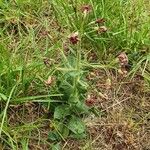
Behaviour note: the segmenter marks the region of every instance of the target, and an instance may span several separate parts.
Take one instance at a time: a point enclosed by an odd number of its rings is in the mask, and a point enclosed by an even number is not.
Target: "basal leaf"
[[[56,143],[58,144],[52,144],[51,148],[53,149],[51,150],[61,150],[60,143]]]
[[[69,116],[70,109],[68,105],[63,105],[56,107],[54,113],[54,119],[61,119],[67,116],[68,114]]]
[[[88,113],[89,109],[90,108],[86,106],[83,102],[79,101],[78,102],[75,106],[75,109],[80,112],[80,114],[84,113]]]
[[[72,138],[79,139],[83,139],[87,137],[87,134],[85,133],[81,133],[83,134],[71,134],[70,137]]]
[[[68,124],[68,128],[74,133],[77,134],[81,134],[85,132],[85,126],[81,119],[74,116],[73,116],[69,122]]]
[[[52,141],[56,141],[61,139],[61,138],[57,132],[55,131],[50,131],[48,135],[48,139]]]
[[[66,125],[62,124],[64,123],[59,123],[57,127],[57,129],[63,137],[63,138],[67,138],[69,135],[69,130]]]

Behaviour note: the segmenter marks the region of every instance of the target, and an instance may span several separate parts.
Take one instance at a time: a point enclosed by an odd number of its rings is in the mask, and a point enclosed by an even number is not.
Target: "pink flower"
[[[85,6],[84,4],[81,8],[81,11],[85,14],[89,13],[92,9],[92,6],[87,4]]]
[[[95,102],[93,99],[90,99],[86,100],[86,105],[90,107],[91,106],[93,106]]]
[[[123,66],[129,65],[128,64],[128,57],[125,52],[121,52],[118,57],[120,65]]]
[[[106,26],[102,26],[98,28],[98,33],[104,33],[108,31],[106,30],[108,30]]]
[[[100,24],[105,22],[105,19],[103,18],[98,18],[95,22],[95,23]]]
[[[92,95],[93,96],[89,95],[88,96],[86,100],[85,99],[85,104],[90,107],[91,106],[93,106],[96,102],[96,97]]]
[[[76,33],[72,33],[69,37],[69,39],[70,43],[74,45],[78,43],[79,39],[78,34],[78,32],[74,32]]]

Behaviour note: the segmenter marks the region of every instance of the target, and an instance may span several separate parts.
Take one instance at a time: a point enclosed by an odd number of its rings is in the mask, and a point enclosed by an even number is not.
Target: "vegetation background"
[[[150,47],[150,0],[0,0],[0,140],[0,149],[5,150],[57,150],[61,149],[68,150],[76,149],[85,150],[149,150],[150,148]]]

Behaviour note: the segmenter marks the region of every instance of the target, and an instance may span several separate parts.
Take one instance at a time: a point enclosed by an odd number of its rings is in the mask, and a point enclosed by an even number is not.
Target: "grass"
[[[150,25],[150,19],[149,14],[150,2],[147,0],[119,0],[109,1],[87,0],[51,0],[53,1],[43,0],[30,1],[24,0],[1,0],[0,3],[0,139],[1,137],[0,149],[24,150],[33,149],[59,149],[60,144],[62,149],[80,149],[84,150],[93,149],[112,149],[116,150],[123,149],[149,149],[150,145],[149,140],[150,136],[149,132],[150,84]],[[71,109],[71,115],[80,116],[82,112],[82,119],[85,123],[87,128],[87,137],[79,140],[69,137],[65,139],[65,134],[60,133],[60,126],[67,128],[73,132],[79,124],[72,126],[71,123],[65,124],[66,119],[61,119],[60,122],[55,121],[55,116],[54,109],[58,106],[64,106],[64,110],[66,105]],[[74,106],[78,98],[82,102],[90,100],[94,101],[94,106],[90,110],[90,114],[84,114],[85,108]],[[125,52],[128,59],[127,73],[124,73],[117,57],[121,52]],[[56,143],[49,140],[49,133],[54,129],[60,134],[62,141]],[[71,44],[70,40],[74,33],[78,34],[74,37],[78,44]],[[104,18],[104,22],[98,24],[94,22],[100,18]],[[86,5],[87,12],[84,11]],[[102,31],[106,28],[107,31]]]

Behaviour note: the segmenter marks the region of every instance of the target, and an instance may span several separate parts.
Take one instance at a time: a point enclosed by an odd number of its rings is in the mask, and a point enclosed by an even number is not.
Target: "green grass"
[[[145,110],[149,105],[149,99],[147,95],[150,91],[150,25],[150,18],[149,16],[150,2],[146,0],[100,0],[48,0],[1,0],[0,3],[0,136],[1,140],[0,149],[11,149],[15,150],[20,149],[26,150],[39,148],[48,149],[55,143],[47,140],[48,134],[53,128],[60,134],[61,139],[67,146],[70,138],[65,138],[65,134],[59,133],[63,129],[59,129],[62,123],[64,128],[69,128],[69,132],[74,132],[72,125],[65,124],[66,120],[62,119],[58,122],[54,119],[55,115],[54,111],[57,106],[62,106],[71,108],[71,114],[78,117],[82,115],[81,120],[89,116],[84,114],[86,108],[82,105],[87,98],[87,95],[93,93],[98,97],[99,93],[105,92],[95,85],[101,80],[104,84],[106,78],[111,79],[112,84],[116,90],[112,95],[113,102],[109,104],[105,109],[118,105],[123,107],[123,120],[127,120],[128,124],[132,122],[131,112],[138,114],[135,108],[120,105],[123,99],[122,92],[126,90],[124,86],[123,91],[122,86],[126,82],[133,82],[137,75],[141,76],[144,80],[144,83],[140,83],[141,86],[136,94],[128,98],[141,97],[139,106],[143,116],[141,121],[134,122],[131,130],[137,129],[141,132],[139,124],[147,119],[149,115]],[[120,52],[126,52],[128,57],[130,66],[127,76],[121,80],[115,81],[116,78],[121,78],[118,72],[120,68],[118,61],[116,59]],[[90,143],[96,143],[96,139],[100,136],[92,138],[87,136],[87,144],[81,144],[80,149],[94,149]],[[76,45],[70,44],[68,38],[71,34],[77,32],[79,40]],[[93,82],[85,77],[93,71],[93,70],[103,72],[95,76]],[[103,112],[99,105],[94,108],[90,109],[94,114],[99,115]],[[87,4],[91,6],[90,10],[86,15],[82,11],[82,7]],[[104,33],[98,33],[97,30],[100,26],[105,26],[108,30]],[[100,18],[104,18],[105,22],[99,25],[94,22]],[[116,120],[113,110],[107,118]],[[48,86],[45,81],[52,76],[52,82]],[[73,105],[77,102],[83,103],[77,107]],[[97,58],[88,59],[94,55]],[[63,47],[66,43],[67,50]],[[48,112],[54,113],[54,116]]]

